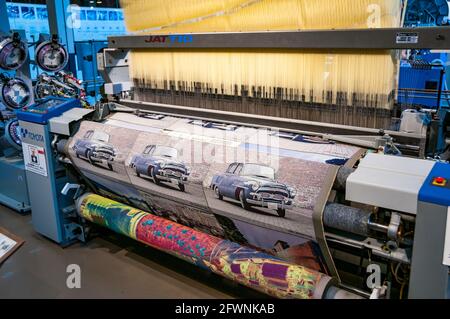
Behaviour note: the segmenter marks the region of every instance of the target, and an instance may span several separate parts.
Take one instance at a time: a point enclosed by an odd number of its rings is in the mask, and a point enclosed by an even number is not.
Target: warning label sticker
[[[25,166],[26,170],[46,177],[48,176],[46,159],[45,154],[45,148],[25,143],[22,143]]]

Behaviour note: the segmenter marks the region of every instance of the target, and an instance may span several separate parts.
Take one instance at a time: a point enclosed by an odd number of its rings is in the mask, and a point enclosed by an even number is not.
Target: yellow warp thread
[[[129,32],[155,29],[157,33],[216,32],[260,31],[271,30],[323,29],[341,28],[348,29],[398,26],[401,18],[401,0],[260,0],[120,0],[124,11]]]
[[[347,104],[351,105],[353,92],[364,93],[364,99],[377,100],[376,107],[389,109],[392,103],[388,98],[392,92],[395,85],[395,76],[396,66],[391,55],[383,53],[367,53],[363,55],[359,53],[338,53],[332,54],[316,53],[256,52],[223,51],[219,52],[203,51],[186,52],[180,51],[134,51],[131,56],[132,62],[131,73],[134,79],[140,81],[145,87],[155,89],[168,89],[171,80],[176,90],[191,91],[195,90],[196,83],[202,83],[204,92],[210,91],[228,95],[241,95],[242,86],[248,90],[248,94],[252,97],[254,91],[264,87],[265,98],[275,98],[276,88],[285,88],[283,99],[292,100],[304,96],[305,102],[324,103],[336,103],[337,93],[345,94],[347,98]],[[332,100],[327,99],[326,92],[333,92]]]
[[[180,91],[198,91],[230,95],[241,94],[242,87],[252,96],[290,100],[299,100],[316,103],[335,103],[351,105],[355,96],[368,107],[391,109],[393,105],[392,97],[396,87],[398,61],[390,51],[345,51],[327,52],[323,51],[241,50],[159,50],[152,51],[135,50],[131,58],[131,77],[147,88],[158,89],[167,89],[171,86]],[[198,0],[194,1],[178,0],[122,0],[128,28],[133,31],[144,30],[148,33],[168,33],[281,30],[386,27],[397,27],[401,18],[401,0],[217,0]]]

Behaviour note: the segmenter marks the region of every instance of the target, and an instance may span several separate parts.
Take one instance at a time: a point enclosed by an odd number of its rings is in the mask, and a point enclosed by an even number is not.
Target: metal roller
[[[369,234],[370,228],[369,226],[371,217],[373,213],[356,208],[350,207],[343,205],[333,203],[329,203],[326,207],[323,215],[324,225],[328,227],[355,234],[366,236]]]
[[[364,299],[364,298],[360,296],[346,290],[337,288],[337,287],[332,286],[327,290],[326,294],[325,299],[333,299],[337,300],[354,299]]]
[[[373,220],[374,212],[369,211],[334,203],[329,203],[325,208],[323,216],[323,221],[325,226],[335,229],[363,236],[369,236],[371,232],[376,232],[385,234],[390,239],[395,241],[402,237],[403,230],[402,225],[402,217],[397,213],[391,211],[391,215],[389,225],[376,222]]]
[[[345,166],[342,166],[338,171],[334,185],[334,188],[337,190],[341,191],[345,191],[346,187],[346,183],[348,178],[355,170],[354,168],[350,168]]]

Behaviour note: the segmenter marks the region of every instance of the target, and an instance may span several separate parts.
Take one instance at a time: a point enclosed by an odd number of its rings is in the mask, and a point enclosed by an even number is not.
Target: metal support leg
[[[449,279],[449,267],[443,265],[443,256],[445,240],[447,215],[448,208],[444,207],[420,202],[417,216],[414,243],[414,248],[412,258],[412,266],[410,279],[409,296],[410,299],[445,299],[450,297],[447,294]]]

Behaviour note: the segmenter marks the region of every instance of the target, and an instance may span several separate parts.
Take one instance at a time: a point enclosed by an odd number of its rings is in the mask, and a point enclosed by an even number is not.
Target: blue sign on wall
[[[109,35],[121,35],[126,33],[122,9],[102,8],[93,8],[87,7],[71,6],[69,9],[73,20],[77,21],[74,28],[74,33],[75,41],[105,41]],[[45,5],[14,3],[7,3],[7,7],[8,15],[12,29],[17,30],[26,30],[28,41],[36,41],[40,33],[49,33],[48,16],[47,8]]]

